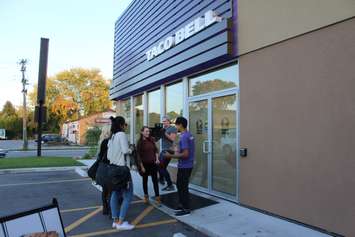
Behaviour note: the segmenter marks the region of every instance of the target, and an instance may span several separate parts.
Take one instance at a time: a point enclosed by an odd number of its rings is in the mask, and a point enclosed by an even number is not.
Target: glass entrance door
[[[237,98],[235,94],[216,98],[212,98],[212,156],[212,190],[218,192],[224,193],[229,195],[236,196],[237,186],[237,145]]]
[[[208,134],[208,99],[203,100],[190,102],[189,107],[189,116],[190,132],[194,135],[195,139],[195,161],[193,170],[190,182],[199,186],[208,189],[208,166],[209,156],[208,147],[209,143]]]
[[[218,95],[213,94],[195,98],[189,99],[189,128],[195,139],[195,163],[190,182],[203,190],[236,200],[238,194],[237,189],[238,181],[237,183],[238,151],[238,127],[237,114],[238,98],[237,93],[229,93]]]

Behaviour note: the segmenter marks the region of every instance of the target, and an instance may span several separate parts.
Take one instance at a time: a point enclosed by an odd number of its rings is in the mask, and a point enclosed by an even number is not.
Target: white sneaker
[[[126,222],[124,222],[120,225],[119,225],[118,229],[116,226],[117,229],[124,230],[130,230],[134,229],[135,226],[130,224],[129,223],[125,221]]]
[[[117,224],[114,222],[113,221],[112,228],[117,228],[115,227],[119,224]]]

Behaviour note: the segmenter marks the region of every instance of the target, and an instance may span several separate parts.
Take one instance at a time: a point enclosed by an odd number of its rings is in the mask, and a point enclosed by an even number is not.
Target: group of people
[[[179,204],[176,208],[175,216],[182,216],[190,214],[189,195],[189,191],[188,186],[194,162],[195,144],[194,138],[187,128],[188,123],[185,117],[178,117],[175,122],[175,126],[171,126],[170,119],[166,116],[162,118],[163,128],[161,148],[161,153],[156,144],[157,141],[151,136],[149,127],[143,126],[140,131],[140,136],[135,146],[129,145],[125,130],[127,126],[124,117],[119,116],[115,117],[111,117],[111,128],[105,127],[102,130],[99,141],[100,147],[98,155],[98,159],[105,163],[116,166],[126,166],[131,167],[131,164],[135,164],[142,178],[142,183],[144,194],[144,203],[149,203],[148,188],[148,178],[150,175],[153,183],[155,198],[155,202],[160,205],[161,201],[159,191],[159,179],[167,182],[167,186],[163,188],[163,191],[171,191],[175,189],[167,168],[171,159],[178,159],[178,169],[176,183],[179,200]],[[112,227],[121,230],[131,230],[135,226],[124,220],[133,196],[133,183],[131,179],[125,187],[118,190],[111,190],[104,186],[102,192],[103,210],[103,214],[111,214],[113,221]],[[180,135],[178,144],[174,144],[179,131]],[[136,153],[134,161],[132,159],[132,153]]]

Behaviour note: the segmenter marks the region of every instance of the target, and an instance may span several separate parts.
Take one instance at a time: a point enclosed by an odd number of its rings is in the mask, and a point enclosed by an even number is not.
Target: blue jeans
[[[164,162],[166,165],[166,167],[164,168],[160,168],[159,171],[160,178],[164,178],[166,181],[168,186],[171,186],[172,184],[171,178],[169,173],[167,169],[168,165],[170,162],[170,160],[168,160],[164,159],[163,155],[164,151],[163,150],[160,154],[159,158],[160,162]]]
[[[112,218],[115,219],[119,219],[123,221],[125,217],[129,207],[129,205],[132,199],[133,195],[133,183],[134,182],[130,181],[128,189],[124,189],[117,191],[112,191],[110,202],[111,208]],[[123,200],[123,201],[120,207],[118,201],[120,196],[122,196]]]

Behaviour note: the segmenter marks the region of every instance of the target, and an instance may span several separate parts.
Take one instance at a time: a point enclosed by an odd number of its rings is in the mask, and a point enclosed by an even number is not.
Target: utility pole
[[[21,69],[20,70],[22,73],[22,82],[21,80],[23,87],[22,91],[23,95],[23,149],[26,150],[28,149],[27,130],[27,108],[26,98],[27,92],[26,85],[28,85],[28,82],[26,78],[25,79],[25,75],[27,60],[25,59],[21,59],[19,63],[21,65]]]

